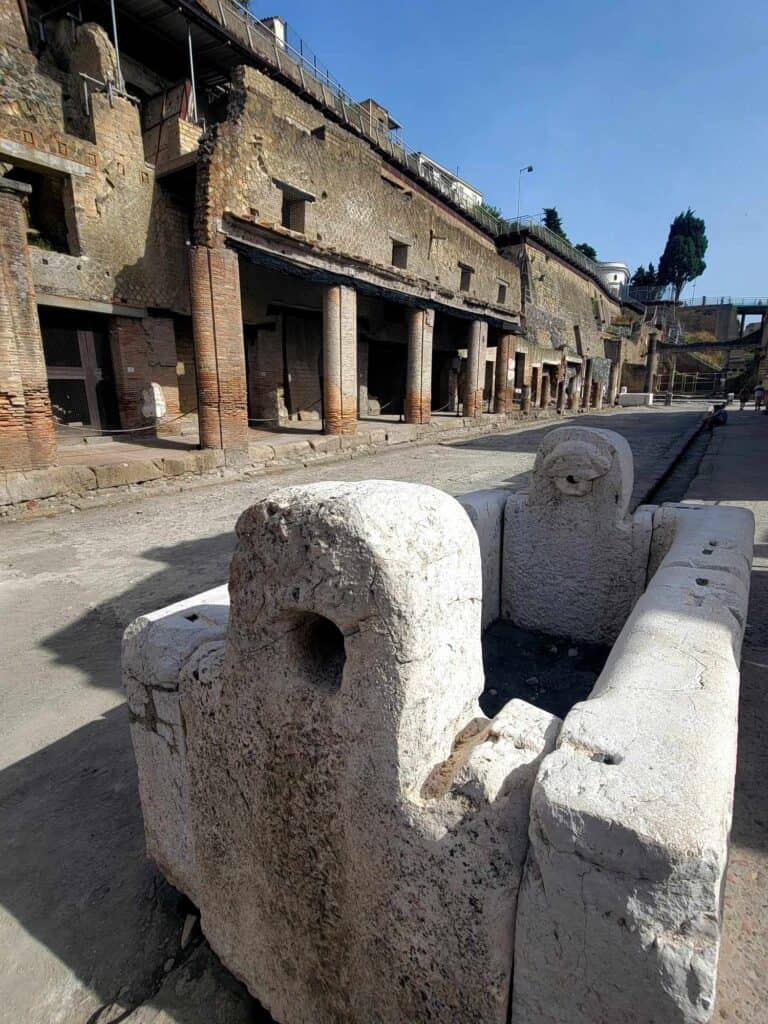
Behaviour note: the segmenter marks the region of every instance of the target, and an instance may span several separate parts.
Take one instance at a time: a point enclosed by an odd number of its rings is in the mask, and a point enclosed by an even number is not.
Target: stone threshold
[[[13,520],[78,510],[163,493],[174,493],[196,486],[209,486],[223,481],[242,480],[288,469],[355,458],[402,445],[446,443],[489,434],[523,429],[536,422],[561,421],[583,415],[610,414],[613,409],[558,412],[554,410],[504,414],[485,414],[477,418],[436,419],[426,425],[391,424],[349,436],[323,435],[271,444],[261,442],[251,443],[247,450],[196,450],[168,456],[92,465],[71,465],[32,470],[0,473],[0,519]]]

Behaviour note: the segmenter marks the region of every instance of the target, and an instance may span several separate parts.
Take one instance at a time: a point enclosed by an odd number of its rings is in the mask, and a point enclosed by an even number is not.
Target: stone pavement
[[[218,984],[222,973],[197,936],[182,950],[179,942],[187,910],[160,881],[145,856],[134,764],[120,679],[120,637],[125,626],[138,615],[222,582],[227,576],[235,518],[248,505],[277,486],[319,479],[387,478],[424,482],[454,493],[502,484],[518,490],[525,483],[541,438],[555,423],[510,433],[478,437],[453,445],[400,446],[368,457],[276,473],[250,481],[237,481],[76,513],[0,526],[0,621],[3,625],[0,667],[0,945],[5,955],[0,985],[0,1019],[28,1024],[113,1024],[120,1020],[158,1024],[233,1024],[256,1018],[256,1009],[235,984]],[[611,427],[625,434],[635,453],[641,494],[657,476],[702,410],[659,409],[578,418],[580,423]]]
[[[768,574],[768,478],[765,455],[768,448],[768,415],[730,410],[727,427],[716,430],[684,500],[744,506],[752,510],[757,521],[749,609],[742,659],[738,762],[731,851],[725,891],[725,927],[720,959],[718,1000],[714,1020],[760,1024],[768,1020]]]

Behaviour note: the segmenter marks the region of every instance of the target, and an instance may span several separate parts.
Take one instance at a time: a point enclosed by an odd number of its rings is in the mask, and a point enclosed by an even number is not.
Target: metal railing
[[[422,153],[407,147],[399,132],[394,133],[382,127],[369,112],[356,102],[298,34],[286,26],[286,37],[281,38],[237,0],[208,0],[212,13],[218,12],[223,26],[248,44],[249,48],[297,85],[302,92],[309,94],[329,109],[349,128],[372,141],[377,148],[447,199],[470,219],[494,238],[515,232],[521,227],[527,230],[535,230],[546,243],[555,246],[574,262],[590,273],[596,273],[596,264],[531,218],[511,221],[496,217],[463,196],[454,179],[445,175],[425,160]]]
[[[687,307],[721,305],[746,306],[764,306],[768,308],[768,298],[764,297],[744,297],[722,296],[715,297],[709,296],[703,296],[694,298],[681,299],[680,304]]]
[[[676,302],[674,285],[663,286],[642,286],[624,285],[619,292],[622,298],[638,301],[645,305],[651,305],[657,303]],[[702,296],[677,299],[677,305],[684,306],[688,308],[725,305],[742,306],[765,306],[768,311],[768,297]]]

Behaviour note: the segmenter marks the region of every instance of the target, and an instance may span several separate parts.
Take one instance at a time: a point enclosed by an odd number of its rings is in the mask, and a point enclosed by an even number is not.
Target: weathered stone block
[[[459,497],[458,501],[465,509],[477,533],[480,547],[483,585],[483,601],[482,622],[483,630],[500,617],[502,549],[504,509],[511,492],[503,487],[473,492]]]
[[[101,465],[93,467],[98,488],[108,488],[149,481],[159,478],[164,474],[153,461],[136,461]]]
[[[643,506],[630,517],[627,513],[633,485],[632,453],[625,439],[614,432],[567,425],[549,432],[537,451],[529,494],[511,496],[505,510],[502,615],[521,627],[580,640],[611,642],[616,638],[645,586],[652,527],[652,509]]]
[[[193,453],[196,471],[201,474],[214,471],[225,466],[225,452],[220,449],[210,449],[204,449]]]
[[[480,640],[481,569],[478,537],[459,503],[441,492],[412,484],[318,484],[279,491],[242,514],[230,583],[232,606],[225,639],[221,639],[226,588],[143,618],[127,630],[123,669],[138,714],[132,726],[150,853],[200,907],[202,927],[214,949],[278,1020],[299,1024],[480,1021],[501,1024],[507,1019],[516,895],[527,844],[530,789],[542,756],[554,746],[559,720],[522,702],[513,701],[489,721],[476,703],[484,684]],[[136,682],[147,690],[146,706],[135,697]],[[174,722],[176,697],[183,730]]]
[[[96,476],[91,468],[80,466],[72,466],[17,472],[10,472],[4,475],[3,485],[0,489],[0,504],[15,504],[33,500],[38,500],[58,495],[79,494],[96,487]]]
[[[713,1011],[736,752],[740,649],[746,615],[753,526],[751,514],[743,509],[703,509],[679,507],[657,511],[672,536],[660,566],[621,633],[589,700],[576,706],[566,718],[556,752],[544,759],[532,798],[531,844],[517,918],[513,1020],[522,1024],[582,1024],[626,1020],[642,1024],[707,1022]]]
[[[275,458],[275,446],[259,443],[249,445],[250,462],[255,463],[267,463],[271,461]]]

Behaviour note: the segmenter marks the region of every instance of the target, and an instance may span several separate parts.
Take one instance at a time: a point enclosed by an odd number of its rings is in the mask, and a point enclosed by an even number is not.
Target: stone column
[[[245,356],[240,290],[238,255],[230,249],[193,246],[190,250],[190,286],[198,393],[198,413],[200,444],[202,448],[246,449],[248,444],[247,398]]]
[[[465,388],[463,399],[463,411],[465,417],[480,417],[483,412],[483,394],[485,378],[485,371],[487,340],[487,322],[480,320],[474,320],[471,325],[468,349]]]
[[[578,409],[581,378],[581,373],[577,372],[568,382],[567,392],[568,396],[567,401],[567,408],[572,411]]]
[[[594,385],[595,389],[595,396],[594,407],[599,410],[603,407],[604,390],[602,381],[597,380]]]
[[[355,288],[345,285],[330,285],[325,288],[323,299],[323,426],[325,434],[342,435],[351,435],[357,432],[357,305]]]
[[[432,352],[435,314],[433,310],[409,309],[407,314],[408,332],[408,345],[406,379],[405,412],[405,422],[413,424],[429,424],[431,417]]]
[[[56,435],[48,389],[46,367],[26,235],[27,219],[22,200],[31,190],[30,185],[0,178],[0,467],[10,470],[36,468],[54,464],[56,460]]]
[[[499,338],[496,355],[494,412],[504,414],[512,411],[514,399],[514,379],[510,380],[510,371],[514,376],[514,335],[506,333]]]
[[[591,405],[592,397],[593,360],[591,358],[586,360],[582,404],[582,409],[589,409]]]
[[[567,381],[565,378],[558,382],[557,395],[556,410],[560,415],[564,411],[566,403],[567,389]]]
[[[611,363],[609,374],[608,395],[608,404],[612,407],[616,402],[620,385],[621,364],[618,360]]]
[[[656,375],[658,358],[657,351],[658,334],[654,332],[649,335],[648,349],[646,359],[646,367],[644,391],[649,394],[654,392],[654,380]]]
[[[542,383],[541,390],[540,407],[545,410],[549,407],[551,396],[551,376],[548,370],[546,370],[542,365]]]

